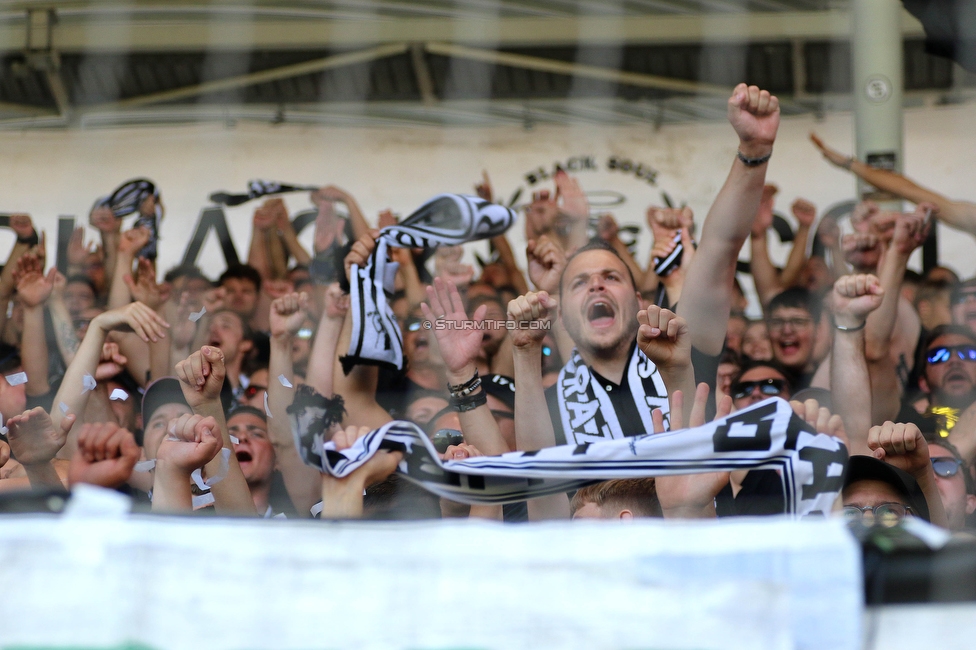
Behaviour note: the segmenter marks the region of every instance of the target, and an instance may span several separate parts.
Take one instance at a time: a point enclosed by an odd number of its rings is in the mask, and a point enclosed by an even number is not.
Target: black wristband
[[[471,393],[481,384],[478,372],[476,368],[474,374],[470,380],[458,385],[447,384],[448,390],[452,397],[464,397]]]
[[[740,161],[748,167],[756,167],[768,162],[771,157],[772,151],[764,156],[757,158],[748,158],[739,150],[737,150],[737,156]]]
[[[459,412],[464,412],[473,410],[487,403],[487,395],[483,389],[476,393],[468,395],[464,397],[452,397],[450,402],[452,407]]]
[[[856,332],[864,329],[866,325],[866,320],[859,325],[854,327],[846,327],[834,324],[835,329],[844,332]]]
[[[36,246],[39,242],[37,231],[33,230],[30,236],[22,238],[18,236],[17,243],[21,244],[25,244],[31,246]]]

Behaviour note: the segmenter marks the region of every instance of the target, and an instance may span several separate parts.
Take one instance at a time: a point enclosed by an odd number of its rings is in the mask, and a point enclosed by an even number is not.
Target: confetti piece
[[[191,473],[191,479],[199,490],[206,491],[207,487],[202,477],[202,469],[198,468]]]
[[[214,503],[214,496],[208,492],[198,496],[193,496],[191,499],[191,504],[193,509],[198,509],[210,505]]]
[[[91,374],[86,373],[83,377],[83,385],[84,389],[81,394],[84,394],[95,389],[97,385],[96,381]]]
[[[67,415],[69,410],[69,406],[63,401],[59,403],[59,408],[64,415]]]
[[[129,396],[127,392],[119,388],[115,388],[112,392],[110,396],[110,400],[119,400],[123,401],[127,400]]]
[[[196,322],[200,320],[207,312],[206,307],[202,307],[199,312],[191,312],[188,319],[192,322]]]
[[[133,469],[137,472],[147,472],[154,469],[156,460],[147,460],[136,463]]]
[[[278,379],[281,385],[287,388],[292,388],[293,385],[287,378],[284,374],[279,374]]]
[[[265,407],[266,414],[269,418],[273,417],[269,407],[268,397],[268,393],[266,392],[265,391],[264,398],[264,409]]]
[[[25,372],[21,372],[5,376],[7,383],[11,386],[16,386],[27,383],[28,378]]]
[[[229,434],[230,441],[234,444],[240,444],[240,439],[235,436],[231,434]]]
[[[13,312],[14,304],[12,300],[11,299],[8,303],[6,313],[6,318],[9,319],[12,317]]]
[[[6,436],[8,433],[9,429],[5,426],[3,426],[3,418],[1,413],[0,415],[0,435],[2,435]]]
[[[221,459],[218,474],[203,481],[202,474],[202,470],[198,468],[191,473],[191,478],[199,490],[203,491],[207,490],[212,486],[223,480],[229,472],[229,459],[232,452],[227,448],[222,448],[221,453]]]

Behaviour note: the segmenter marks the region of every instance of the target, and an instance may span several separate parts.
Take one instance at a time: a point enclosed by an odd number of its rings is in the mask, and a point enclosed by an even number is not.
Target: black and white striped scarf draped
[[[661,408],[667,422],[669,411],[668,392],[660,373],[652,361],[635,345],[625,371],[629,389],[637,411],[641,417],[640,429],[627,431],[638,424],[621,422],[605,389],[584,362],[575,348],[569,360],[560,371],[557,382],[557,400],[563,431],[567,442],[588,443],[621,438],[638,432],[645,433],[653,430],[652,411]]]
[[[348,355],[340,359],[346,374],[356,364],[387,365],[399,369],[403,367],[402,334],[387,299],[387,294],[392,295],[398,264],[387,260],[387,246],[417,248],[434,248],[444,245],[456,245],[497,236],[503,233],[514,223],[515,213],[508,208],[475,197],[453,194],[441,194],[430,200],[399,224],[382,229],[375,249],[364,268],[353,264],[350,273],[350,308],[352,312],[352,336]]]
[[[789,404],[780,398],[772,398],[737,413],[699,427],[601,442],[559,446],[532,452],[512,452],[498,456],[476,457],[461,461],[441,461],[429,439],[419,427],[406,421],[394,421],[365,435],[347,450],[337,451],[326,433],[312,435],[321,453],[314,456],[322,462],[318,469],[340,478],[350,475],[380,449],[404,452],[404,457],[397,470],[406,478],[438,496],[473,505],[497,505],[570,491],[601,480],[677,475],[719,471],[775,469],[782,478],[787,514],[798,516],[829,512],[842,487],[848,456],[847,448],[839,439],[817,432],[794,413]],[[302,457],[311,463],[309,454],[299,446]],[[294,431],[296,445],[300,445],[300,431]]]
[[[210,200],[216,203],[231,206],[237,206],[254,199],[270,195],[293,192],[314,191],[319,188],[315,186],[287,184],[275,181],[257,179],[248,181],[248,192],[244,194],[231,194],[224,191],[214,192],[209,196]]]

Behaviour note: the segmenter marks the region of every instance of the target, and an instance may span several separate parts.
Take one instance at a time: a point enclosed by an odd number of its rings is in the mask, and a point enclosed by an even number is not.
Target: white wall
[[[162,228],[161,269],[178,263],[208,194],[216,190],[243,191],[248,178],[264,178],[296,183],[335,184],[355,193],[370,218],[386,206],[406,215],[429,197],[441,191],[469,192],[483,169],[489,170],[500,196],[507,198],[519,185],[527,190],[524,173],[576,155],[593,155],[600,169],[578,173],[586,190],[616,190],[627,196],[626,204],[613,209],[621,223],[642,223],[645,206],[660,202],[661,188],[678,201],[687,201],[701,221],[724,179],[735,151],[736,138],[725,121],[666,126],[657,131],[649,126],[538,126],[530,132],[517,127],[363,129],[241,123],[233,127],[211,124],[155,128],[17,132],[0,131],[0,212],[28,211],[53,239],[57,215],[73,214],[85,219],[91,203],[130,177],[148,176],[161,187],[168,214]],[[972,169],[976,160],[976,108],[966,105],[905,111],[906,173],[917,180],[955,198],[976,200]],[[852,120],[850,114],[831,114],[819,122],[810,117],[784,119],[768,176],[781,187],[778,209],[786,214],[793,198],[801,195],[815,202],[821,210],[854,196],[853,178],[823,162],[806,139],[812,129],[840,150],[852,149]],[[939,250],[943,260],[967,277],[976,273],[971,237],[942,231]],[[650,165],[658,171],[657,188],[605,167],[612,154]],[[241,256],[246,256],[253,203],[227,211],[232,233]],[[211,236],[200,258],[203,269],[214,276],[223,268],[219,249]],[[286,198],[293,211],[309,207],[306,194]],[[644,233],[639,248],[645,260],[650,236]],[[14,237],[0,232],[0,252]],[[513,235],[519,246],[523,239],[520,225]],[[774,250],[774,258],[782,259],[783,250]]]

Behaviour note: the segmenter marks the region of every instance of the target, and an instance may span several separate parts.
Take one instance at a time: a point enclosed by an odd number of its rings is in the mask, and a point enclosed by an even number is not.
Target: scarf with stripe
[[[416,424],[395,420],[357,440],[352,447],[338,452],[325,431],[312,435],[319,453],[302,444],[301,432],[294,429],[295,443],[306,463],[339,478],[348,476],[382,449],[405,454],[397,470],[407,479],[441,497],[473,505],[499,505],[569,491],[603,480],[680,475],[720,471],[774,469],[782,478],[787,514],[798,516],[829,512],[842,488],[849,451],[839,439],[818,432],[797,416],[785,400],[772,398],[744,410],[699,427],[593,443],[563,445],[530,452],[512,452],[498,456],[476,457],[460,461],[442,461],[425,433]]]
[[[452,194],[442,194],[430,200],[399,224],[382,229],[375,249],[364,268],[353,264],[350,271],[350,307],[352,314],[352,336],[348,355],[339,359],[346,374],[357,364],[379,365],[399,369],[403,367],[402,333],[386,297],[392,296],[398,264],[387,259],[388,247],[433,248],[444,245],[456,245],[497,236],[503,233],[514,223],[515,213],[508,208],[474,197]]]

